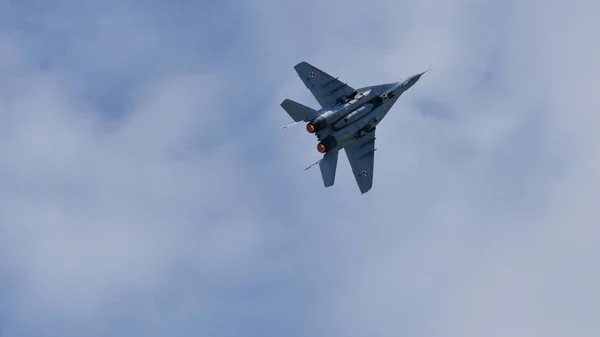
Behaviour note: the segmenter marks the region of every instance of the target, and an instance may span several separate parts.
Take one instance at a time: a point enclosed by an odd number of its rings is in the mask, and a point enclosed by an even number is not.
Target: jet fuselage
[[[381,121],[398,98],[408,87],[404,83],[409,83],[410,80],[403,83],[395,83],[374,86],[358,89],[348,97],[346,101],[339,104],[330,109],[321,109],[318,116],[307,124],[306,128],[309,133],[315,133],[320,142],[317,146],[317,150],[322,153],[339,150],[345,146],[349,141],[373,130]]]

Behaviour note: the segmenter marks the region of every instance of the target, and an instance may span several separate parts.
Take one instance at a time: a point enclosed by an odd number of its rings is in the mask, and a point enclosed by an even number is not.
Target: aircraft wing
[[[362,194],[364,194],[372,188],[373,180],[374,159],[375,145],[375,129],[361,137],[354,140],[344,147],[348,159],[359,188]]]
[[[338,103],[338,99],[351,94],[356,90],[351,87],[319,69],[306,62],[302,62],[297,64],[294,68],[305,85],[310,91],[318,102],[323,108],[330,108]]]

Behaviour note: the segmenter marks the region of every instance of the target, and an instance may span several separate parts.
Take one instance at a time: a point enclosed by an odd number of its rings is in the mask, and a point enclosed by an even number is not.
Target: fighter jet
[[[301,79],[320,105],[322,109],[316,110],[286,98],[280,105],[287,112],[294,122],[283,127],[284,128],[307,121],[306,128],[307,132],[315,135],[319,142],[316,147],[317,151],[324,154],[321,159],[306,169],[319,164],[324,186],[329,187],[334,185],[339,151],[344,149],[359,188],[362,195],[372,189],[373,177],[376,127],[401,95],[415,84],[426,71],[398,82],[371,86],[355,89],[312,65],[306,62],[299,62],[294,68]]]

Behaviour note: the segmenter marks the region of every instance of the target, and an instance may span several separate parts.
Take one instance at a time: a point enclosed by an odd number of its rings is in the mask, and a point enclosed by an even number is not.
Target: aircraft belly
[[[346,140],[353,138],[355,134],[357,134],[362,129],[366,127],[370,124],[372,120],[372,116],[370,114],[366,114],[352,123],[333,133],[332,134],[340,143]]]
[[[335,123],[333,127],[336,129],[340,129],[356,121],[367,114],[372,111],[373,107],[373,104],[368,103],[351,112]]]
[[[376,97],[371,91],[366,91],[360,98],[354,99],[346,103],[341,107],[337,109],[329,111],[327,116],[324,115],[328,121],[335,121],[341,118],[345,115],[359,109],[370,101]]]

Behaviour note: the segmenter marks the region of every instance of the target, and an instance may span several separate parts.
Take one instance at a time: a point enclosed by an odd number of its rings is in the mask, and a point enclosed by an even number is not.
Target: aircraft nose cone
[[[416,83],[418,82],[422,75],[426,73],[429,69],[419,74],[414,75],[411,77],[403,84],[404,90],[408,90],[411,87]]]
[[[419,74],[418,74],[413,77],[414,82],[417,82],[421,77],[423,75],[427,72],[429,71],[429,69],[425,71]]]

